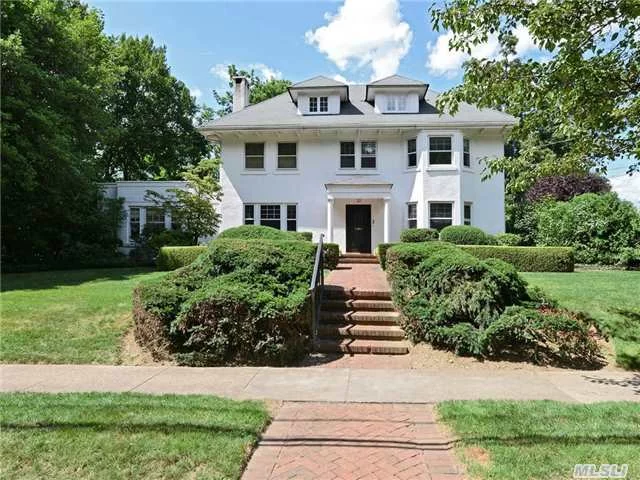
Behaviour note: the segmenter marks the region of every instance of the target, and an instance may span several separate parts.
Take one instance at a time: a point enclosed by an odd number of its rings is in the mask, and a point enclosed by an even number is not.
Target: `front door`
[[[371,205],[346,205],[346,242],[347,252],[371,253]]]

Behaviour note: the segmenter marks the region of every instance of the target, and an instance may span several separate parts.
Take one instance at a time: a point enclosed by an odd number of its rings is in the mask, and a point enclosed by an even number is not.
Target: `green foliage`
[[[480,335],[480,330],[470,323],[458,323],[451,326],[437,326],[430,332],[429,337],[432,344],[436,347],[452,351],[458,355],[463,356],[475,356],[481,354]]]
[[[453,225],[443,228],[440,232],[440,240],[442,241],[460,245],[481,245],[490,244],[491,240],[486,233],[482,230],[480,228],[466,225]]]
[[[569,312],[561,310],[540,311],[521,307],[510,307],[483,332],[481,341],[483,349],[488,356],[505,358],[514,357],[531,361],[535,363],[579,367],[591,367],[600,366],[602,362],[598,346],[589,333],[587,323]]]
[[[586,263],[614,264],[620,262],[626,248],[636,248],[640,243],[640,212],[629,202],[620,200],[614,192],[600,195],[586,194],[575,197],[567,202],[542,202],[536,206],[537,231],[536,240],[539,245],[570,246],[574,248],[577,262]]]
[[[117,79],[107,87],[107,102],[110,107],[110,122],[102,138],[98,159],[103,178],[112,179],[121,176],[125,180],[135,180],[149,178],[176,178],[185,167],[195,165],[211,151],[210,143],[197,131],[194,120],[199,110],[186,85],[171,74],[166,57],[166,47],[157,47],[151,37],[136,38],[123,35],[112,40],[110,60]]]
[[[574,269],[574,249],[569,247],[522,247],[479,245],[464,245],[460,247],[467,252],[481,259],[494,258],[500,259],[513,265],[518,271],[527,272],[572,272]]]
[[[229,89],[225,92],[213,91],[214,97],[219,108],[214,113],[220,117],[228,114],[232,112],[233,102],[233,91],[234,87],[233,80],[233,76],[245,76],[249,79],[250,85],[250,93],[249,98],[250,104],[255,104],[276,96],[286,92],[291,83],[289,80],[279,79],[274,78],[266,80],[262,79],[252,68],[250,71],[242,70],[238,70],[234,64],[228,66],[229,83],[228,84]]]
[[[219,180],[219,161],[214,159],[201,160],[201,162],[184,173],[183,177],[187,184],[187,189],[168,189],[169,195],[165,196],[150,190],[146,192],[146,197],[155,203],[171,213],[172,223],[191,238],[190,242],[182,244],[196,244],[199,238],[214,235],[217,231],[220,220],[220,215],[216,210],[214,205],[218,203],[222,195]]]
[[[416,228],[414,229],[406,229],[401,232],[400,239],[401,242],[422,242],[434,240],[438,240],[439,234],[437,230],[426,228]]]
[[[519,235],[511,233],[502,233],[494,235],[497,245],[506,246],[518,246],[522,244],[522,237]]]
[[[279,230],[271,227],[259,225],[242,225],[244,226],[234,227],[221,231],[217,238],[224,239],[234,238],[243,239],[256,239],[279,240],[285,241],[300,240],[297,232],[291,232]]]
[[[463,83],[438,98],[437,107],[447,111],[456,111],[462,101],[505,111],[521,120],[508,136],[516,146],[514,157],[489,159],[489,174],[505,171],[509,179],[508,187],[514,191],[524,191],[537,179],[544,176],[588,171],[592,167],[605,169],[609,162],[621,157],[634,159],[630,169],[638,169],[640,124],[640,98],[638,94],[638,65],[640,61],[640,26],[637,21],[640,11],[639,2],[606,0],[559,2],[531,2],[527,0],[454,0],[441,6],[432,6],[432,23],[435,30],[451,31],[450,49],[466,52],[493,36],[499,44],[499,54],[494,58],[472,58],[464,64]],[[524,60],[517,55],[518,39],[516,29],[526,27],[536,45],[542,49],[543,55]]]
[[[205,365],[239,363],[285,364],[300,356],[306,347],[308,328],[308,302],[307,291],[313,268],[316,247],[311,242],[289,239],[266,239],[258,237],[247,239],[231,237],[244,233],[252,235],[261,230],[240,228],[227,230],[227,238],[219,238],[211,242],[204,253],[188,265],[173,272],[159,282],[142,285],[135,293],[134,316],[136,323],[136,338],[154,353],[157,358],[175,357],[179,362],[194,365]]]
[[[385,270],[387,262],[387,251],[392,247],[399,243],[379,243],[376,248],[376,254],[380,263],[382,269]]]
[[[158,270],[174,270],[190,264],[201,254],[207,250],[207,246],[196,245],[198,246],[164,246],[160,248],[156,261]]]
[[[313,237],[313,233],[311,232],[295,232],[297,237],[301,240],[308,241],[312,241]]]
[[[323,243],[324,257],[324,266],[326,269],[333,270],[337,267],[339,260],[340,254],[339,245],[334,243]]]

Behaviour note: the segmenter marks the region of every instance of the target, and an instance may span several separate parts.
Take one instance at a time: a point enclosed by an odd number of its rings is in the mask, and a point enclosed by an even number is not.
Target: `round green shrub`
[[[519,235],[511,233],[502,233],[494,235],[497,245],[508,246],[517,246],[522,245],[522,237]]]
[[[429,241],[438,240],[439,231],[427,228],[415,228],[413,229],[406,229],[401,232],[400,239],[401,242],[411,243],[418,242],[424,242]]]
[[[442,241],[460,245],[484,245],[489,244],[490,240],[484,231],[477,227],[465,225],[453,225],[443,228],[440,232],[440,240]]]

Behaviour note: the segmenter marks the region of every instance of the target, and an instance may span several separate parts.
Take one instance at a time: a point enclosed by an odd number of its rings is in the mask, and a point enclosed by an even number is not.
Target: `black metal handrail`
[[[324,283],[324,253],[323,244],[324,234],[320,234],[316,252],[313,272],[309,290],[311,298],[311,303],[312,315],[311,322],[312,340],[314,348],[316,343],[322,298]]]

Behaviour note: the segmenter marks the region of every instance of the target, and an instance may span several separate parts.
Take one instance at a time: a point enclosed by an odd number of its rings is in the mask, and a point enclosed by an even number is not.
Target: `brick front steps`
[[[405,334],[398,325],[399,313],[394,309],[389,290],[364,290],[357,287],[347,288],[337,285],[326,285],[324,291],[324,296],[320,315],[316,350],[325,353],[372,354],[406,354],[409,350],[409,344],[405,339]],[[374,255],[348,254],[340,259],[339,267],[352,268],[355,272],[362,267],[355,264],[368,264],[377,263],[377,259]]]

